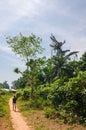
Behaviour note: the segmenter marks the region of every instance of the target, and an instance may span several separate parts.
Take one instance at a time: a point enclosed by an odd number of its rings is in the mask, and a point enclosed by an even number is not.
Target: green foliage
[[[43,108],[42,105],[43,100],[41,99],[36,99],[32,100],[32,98],[29,103],[29,108],[36,109],[42,109]]]
[[[19,99],[20,96],[23,100],[26,100],[30,98],[30,93],[31,89],[27,88],[23,88],[25,89],[19,89],[16,94],[16,95]]]
[[[40,90],[40,87],[37,94],[42,98],[45,100],[47,100],[48,94],[50,93],[51,89],[50,87],[45,87],[41,88]]]
[[[20,70],[17,68],[15,68],[14,71],[15,72],[18,74],[19,72],[20,74]]]
[[[20,89],[19,89],[16,94],[17,98],[18,98],[22,96],[22,91],[24,90]]]
[[[15,36],[11,38],[12,37],[8,37],[7,40],[7,42],[9,46],[10,47],[11,47],[14,52],[19,55],[23,58],[28,62],[28,57],[31,57],[36,55],[36,53],[41,53],[43,49],[40,45],[40,44],[42,40],[40,37],[36,37],[36,35],[32,34],[29,36],[23,36],[21,33],[17,36]]]
[[[53,61],[54,65],[53,69],[54,77],[60,76],[60,78],[63,74],[64,67],[65,68],[66,68],[66,64],[70,58],[70,56],[75,55],[77,55],[78,51],[76,51],[70,52],[70,51],[71,50],[63,50],[62,47],[65,43],[65,41],[63,42],[58,42],[55,37],[54,35],[53,37],[52,33],[50,37],[52,41],[52,44],[50,45],[55,52],[56,54],[57,55],[53,56]],[[65,53],[68,53],[69,52],[71,53],[67,54]]]
[[[32,101],[29,96],[31,94],[27,92],[31,91],[27,89],[25,89],[18,93],[19,94],[20,94],[23,100],[25,100],[29,99],[29,100],[23,107],[23,109],[30,109],[28,108],[37,109],[44,109],[45,111],[45,116],[48,118],[54,119],[59,118],[65,122],[65,123],[69,123],[69,124],[73,123],[78,122],[82,123],[83,122],[85,126],[86,110],[86,76],[86,72],[79,72],[77,77],[71,78],[70,78],[68,82],[64,82],[66,78],[62,79],[61,78],[53,82],[50,88],[48,84],[39,86],[34,92],[34,98]]]
[[[5,89],[9,89],[9,85],[6,80],[5,82],[4,80],[3,85],[3,86]]]
[[[52,90],[48,97],[52,102],[52,104],[56,109],[59,105],[60,104],[66,102],[64,100],[66,92],[63,85],[64,85],[64,79],[60,78],[61,79],[58,79],[51,84]]]
[[[84,124],[82,125],[86,127],[86,117],[80,116],[79,121],[81,124]]]
[[[60,114],[60,113],[53,108],[47,107],[49,108],[45,108],[44,113],[46,118],[54,119],[59,118]]]
[[[17,54],[25,60],[25,64],[27,68],[24,72],[21,72],[17,67],[13,70],[17,73],[21,73],[22,77],[16,81],[13,82],[13,87],[16,88],[22,88],[24,89],[20,89],[17,93],[17,97],[23,101],[24,101],[23,110],[30,109],[28,108],[37,109],[45,109],[45,116],[52,119],[52,118],[56,119],[58,117],[64,121],[66,123],[70,123],[79,122],[85,125],[86,123],[86,71],[85,73],[86,67],[86,53],[81,57],[80,61],[71,61],[69,62],[70,57],[74,54],[76,55],[79,51],[69,52],[71,51],[69,50],[63,50],[62,47],[66,41],[62,42],[58,42],[54,36],[52,34],[50,38],[53,42],[54,43],[50,45],[56,53],[53,53],[57,55],[52,55],[52,57],[46,60],[46,58],[45,57],[41,58],[37,58],[37,54],[42,53],[43,49],[40,44],[42,40],[41,39],[40,37],[36,37],[36,36],[32,34],[29,36],[23,36],[21,33],[17,36],[13,37],[9,37],[7,40],[9,47],[13,50],[15,54]],[[2,112],[2,108],[1,106],[1,110]],[[68,54],[66,53],[71,52]]]
[[[30,92],[31,90],[26,88],[24,89],[23,90],[22,95],[22,99],[25,100],[27,100],[30,96]]]
[[[78,64],[78,68],[82,71],[86,71],[86,52],[84,52],[84,53],[81,57]]]
[[[3,93],[0,93],[0,117],[4,117],[3,116],[7,117],[9,114],[9,109],[8,102],[11,95],[10,91],[8,94],[8,92],[4,92],[4,96]]]
[[[76,114],[75,114],[73,110],[74,108],[73,109],[74,106],[71,106],[74,104],[75,105],[75,103],[74,103],[71,105],[70,106],[71,103],[69,103],[67,104],[63,106],[64,105],[59,105],[58,110],[60,114],[60,119],[64,121],[64,123],[72,124],[73,123],[77,123],[78,122],[78,118]],[[73,102],[75,101],[70,101]]]
[[[82,59],[80,60],[86,62],[86,52],[84,52],[84,53],[81,57],[80,59]]]
[[[12,88],[16,89],[25,88],[26,85],[28,80],[25,76],[21,77],[19,79],[12,82]]]
[[[69,82],[62,86],[59,86],[59,85],[54,88],[51,94],[52,94],[52,98],[51,98],[53,106],[54,106],[54,108],[58,109],[60,112],[61,117],[63,117],[62,120],[63,118],[66,122],[70,123],[75,122],[75,118],[76,116],[74,115],[77,115],[79,119],[80,115],[81,116],[84,118],[82,119],[86,118],[86,72],[79,72],[77,77],[75,78],[71,78],[69,81]]]
[[[32,100],[34,99],[24,100],[19,99],[19,100],[21,103],[22,104],[23,101],[23,105],[21,105],[21,109],[23,111],[25,111],[29,109],[43,109],[42,106],[42,102],[43,100],[36,99]]]
[[[36,76],[36,71],[37,73],[36,68],[37,70],[36,65],[36,60],[37,54],[41,54],[43,51],[44,50],[41,45],[42,40],[41,38],[36,36],[37,35],[32,34],[29,36],[25,36],[20,33],[18,36],[10,37],[7,38],[7,42],[9,46],[13,51],[13,52],[21,57],[22,57],[25,62],[25,64],[27,68],[26,71],[27,69],[28,73],[24,73],[22,72],[17,68],[16,68],[13,70],[17,73],[21,73],[23,77],[23,75],[23,74],[27,74],[25,75],[24,75],[27,79],[28,77],[28,80],[26,80],[28,85],[32,86],[31,87],[31,96],[33,99],[34,88],[34,84]]]
[[[3,88],[3,84],[1,82],[0,84],[0,88]]]
[[[2,101],[0,103],[0,117],[1,117],[5,116],[6,112],[4,108],[3,103],[1,103]]]
[[[8,90],[9,91],[4,90],[2,91],[0,91],[0,95],[4,96],[5,95],[11,95],[12,93],[12,92]]]

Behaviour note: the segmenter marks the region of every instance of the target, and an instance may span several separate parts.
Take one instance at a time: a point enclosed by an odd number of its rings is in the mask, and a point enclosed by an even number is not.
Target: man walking
[[[13,110],[16,111],[16,101],[17,99],[15,95],[12,100],[13,104]]]

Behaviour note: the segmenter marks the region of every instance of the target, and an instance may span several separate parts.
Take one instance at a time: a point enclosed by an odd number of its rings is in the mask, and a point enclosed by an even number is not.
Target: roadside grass
[[[1,93],[0,94],[0,130],[13,130],[10,118],[10,114],[9,103],[8,105],[9,101],[10,97],[11,99],[12,94],[8,93],[3,93],[5,92]]]
[[[43,110],[31,109],[30,110],[28,103],[29,105],[29,101],[18,100],[17,104],[19,109],[26,118],[27,120],[28,125],[33,127],[34,129],[35,130],[86,130],[86,128],[83,127],[76,124],[72,125],[68,125],[63,123],[63,121],[62,121],[57,118],[56,120],[52,120],[48,118],[45,117],[44,112]]]

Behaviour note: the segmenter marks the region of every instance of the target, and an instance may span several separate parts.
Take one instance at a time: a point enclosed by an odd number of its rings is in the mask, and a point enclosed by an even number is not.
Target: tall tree
[[[25,62],[26,67],[27,65],[27,69],[28,73],[30,69],[31,72],[35,70],[32,69],[31,63],[30,65],[31,62],[31,59],[35,59],[37,55],[37,54],[41,54],[43,50],[42,46],[40,45],[42,41],[42,40],[41,38],[36,36],[37,35],[32,34],[29,36],[24,36],[20,33],[18,36],[10,37],[7,38],[7,42],[9,46],[15,54],[19,55]],[[23,74],[17,67],[14,71],[17,73],[19,73]],[[30,84],[32,89],[31,91],[32,95],[30,96],[33,96],[33,86],[34,85]],[[28,79],[30,83],[30,74],[28,78]]]
[[[53,37],[52,33],[50,37],[52,41],[52,45],[51,43],[50,45],[56,53],[55,57],[54,55],[53,58],[55,63],[54,64],[54,75],[57,76],[55,75],[61,76],[62,70],[64,68],[65,64],[70,57],[71,56],[75,54],[76,56],[78,52],[78,51],[69,52],[71,51],[69,50],[63,50],[62,47],[65,43],[65,39],[64,42],[58,42],[55,37],[54,35]],[[65,53],[70,52],[67,54]]]
[[[3,83],[3,87],[6,89],[9,89],[10,88],[8,83],[6,82],[8,81],[4,81]]]
[[[36,37],[36,35],[32,34],[29,36],[25,36],[20,33],[18,36],[11,37],[7,37],[7,42],[9,46],[10,47],[11,47],[13,52],[18,55],[22,58],[23,58],[24,61],[25,59],[25,63],[29,62],[30,58],[36,57],[37,53],[40,54],[38,53],[42,53],[43,49],[40,44],[42,41],[43,40],[39,37]]]

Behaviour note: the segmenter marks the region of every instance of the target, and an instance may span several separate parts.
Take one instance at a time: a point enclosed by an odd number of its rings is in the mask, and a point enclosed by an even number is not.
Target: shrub
[[[60,114],[63,120],[64,119],[67,123],[71,123],[75,122],[75,118],[77,122],[78,120],[79,122],[79,118],[82,117],[80,121],[83,122],[85,122],[86,120],[86,72],[79,72],[77,77],[69,79],[69,80],[65,85],[61,86],[59,84],[56,86],[54,88],[51,94],[51,97],[52,103],[55,109],[59,110]],[[77,120],[76,118],[77,116]]]
[[[11,91],[7,90],[9,91],[4,90],[2,91],[0,91],[0,95],[10,95],[11,93]]]
[[[7,94],[7,95],[2,96],[4,95],[0,95],[0,117],[7,116],[9,115],[9,108],[8,104],[9,98],[12,96],[10,95]]]
[[[84,124],[82,125],[86,127],[86,117],[80,116],[79,121],[81,124]]]
[[[2,105],[4,104],[0,103],[0,117],[1,117],[5,116],[6,112],[3,108],[5,107]]]
[[[19,89],[16,94],[17,98],[18,98],[22,96],[22,91],[24,90],[20,89]]]
[[[59,118],[60,114],[60,113],[53,108],[45,108],[44,112],[45,111],[44,113],[46,118],[54,119]]]
[[[39,89],[37,94],[45,100],[47,100],[48,94],[50,93],[51,89],[50,87],[43,87],[45,88],[41,88]]]
[[[16,94],[17,98],[20,97],[24,100],[25,100],[29,99],[30,95],[30,89],[29,88],[25,88],[23,89],[19,89]]]
[[[25,88],[22,93],[22,98],[23,100],[27,100],[30,96],[30,89]]]

